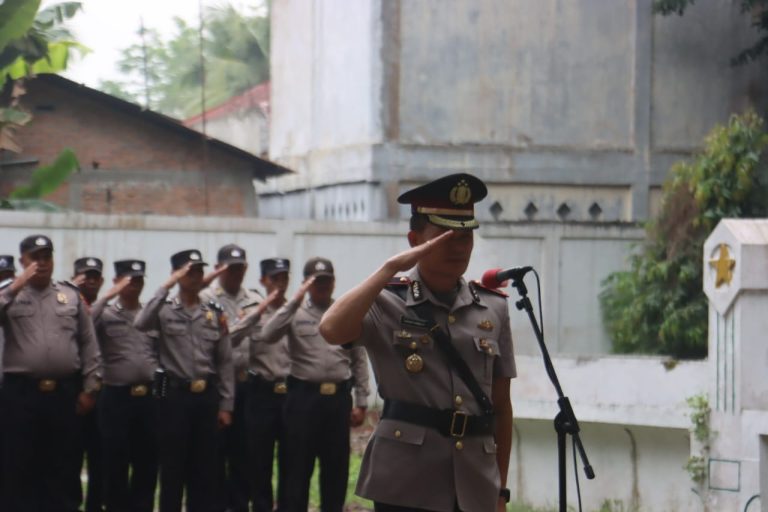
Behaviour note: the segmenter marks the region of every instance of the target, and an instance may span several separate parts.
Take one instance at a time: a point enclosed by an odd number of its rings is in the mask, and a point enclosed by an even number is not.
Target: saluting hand
[[[388,259],[385,265],[388,269],[393,271],[393,275],[397,273],[409,270],[415,266],[421,258],[433,251],[443,246],[451,239],[455,232],[451,230],[449,230],[434,238],[400,253]]]
[[[222,274],[229,268],[229,264],[224,264],[210,272],[203,277],[203,287],[206,287],[210,285],[210,283]]]
[[[119,295],[121,291],[127,287],[130,284],[132,277],[128,275],[125,275],[118,280],[104,295],[102,298],[103,300],[107,301],[111,300]]]
[[[179,280],[186,275],[192,266],[192,262],[188,262],[183,266],[172,273],[168,280],[163,284],[163,287],[169,290],[178,283]]]
[[[315,280],[315,276],[311,276],[302,283],[297,291],[294,296],[294,300],[301,301],[307,292],[312,284],[313,284]]]
[[[20,291],[29,281],[33,277],[37,271],[38,267],[38,263],[34,261],[24,268],[24,269],[19,275],[15,277],[14,281],[10,284],[9,289],[14,295]]]
[[[85,283],[86,277],[84,273],[83,274],[79,274],[73,277],[70,281],[73,284],[78,287],[82,286]]]

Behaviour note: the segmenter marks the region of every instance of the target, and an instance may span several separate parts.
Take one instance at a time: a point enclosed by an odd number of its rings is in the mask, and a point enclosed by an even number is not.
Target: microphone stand
[[[566,434],[571,435],[582,461],[587,479],[594,479],[595,475],[592,466],[590,465],[579,435],[580,428],[574,412],[568,398],[564,395],[546,346],[544,342],[543,334],[536,320],[531,302],[527,296],[528,291],[523,281],[523,275],[519,275],[512,278],[512,286],[517,289],[521,299],[515,303],[518,310],[525,310],[535,333],[544,361],[546,371],[558,395],[557,402],[560,410],[554,419],[554,427],[557,433],[558,448],[559,508],[559,512],[567,512],[566,452]]]

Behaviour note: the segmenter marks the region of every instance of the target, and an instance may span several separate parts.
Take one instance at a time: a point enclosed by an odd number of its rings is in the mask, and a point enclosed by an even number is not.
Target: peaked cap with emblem
[[[46,249],[53,251],[53,246],[52,241],[46,235],[30,235],[21,241],[20,246],[20,253],[24,254]]]
[[[288,272],[290,269],[290,260],[283,258],[270,258],[261,260],[260,264],[261,276],[272,276],[284,272]]]
[[[487,196],[487,186],[478,178],[469,174],[461,173],[443,177],[403,193],[398,198],[398,202],[402,204],[410,204],[412,214],[421,214],[426,215],[429,222],[438,226],[456,230],[476,229],[480,225],[474,215],[474,204]]]
[[[83,274],[87,272],[93,271],[102,274],[103,270],[103,263],[101,259],[93,257],[83,257],[75,260],[74,265],[74,274],[77,275]]]
[[[330,260],[320,257],[309,258],[305,264],[303,273],[305,278],[312,276],[334,276],[334,269]]]
[[[114,268],[116,276],[120,277],[124,276],[139,277],[144,277],[146,266],[145,262],[141,260],[129,259],[116,261],[114,263]]]
[[[11,255],[0,255],[0,272],[6,272],[11,271],[15,272],[16,270],[14,263],[14,257]]]
[[[179,269],[188,263],[191,263],[194,267],[199,265],[204,266],[209,265],[203,261],[200,251],[192,249],[193,250],[186,250],[178,252],[171,256],[171,261],[172,269],[175,270]]]
[[[240,246],[233,244],[229,244],[220,248],[217,257],[217,262],[221,264],[243,264],[247,263],[245,250]]]

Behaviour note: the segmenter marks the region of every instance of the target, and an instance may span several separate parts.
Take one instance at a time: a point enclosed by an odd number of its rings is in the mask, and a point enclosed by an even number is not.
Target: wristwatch
[[[508,488],[501,488],[499,492],[499,496],[504,499],[505,502],[509,504],[511,497],[510,489]]]

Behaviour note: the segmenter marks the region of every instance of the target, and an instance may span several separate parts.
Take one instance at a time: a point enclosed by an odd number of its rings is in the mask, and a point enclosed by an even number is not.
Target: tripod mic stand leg
[[[558,473],[559,495],[559,512],[567,512],[567,493],[566,470],[566,428],[564,414],[558,413],[555,418],[554,423],[555,429],[557,433],[558,457]]]

